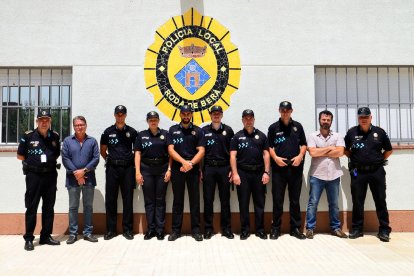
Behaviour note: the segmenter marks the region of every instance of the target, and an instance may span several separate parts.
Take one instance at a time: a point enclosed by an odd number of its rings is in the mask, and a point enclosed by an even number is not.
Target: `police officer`
[[[156,236],[158,240],[164,240],[164,232],[166,205],[165,199],[167,186],[170,180],[171,174],[171,161],[168,154],[168,149],[169,135],[167,131],[158,127],[160,119],[158,112],[151,111],[146,116],[149,129],[139,132],[135,142],[135,152],[136,182],[143,187],[146,214],[148,229],[143,240],[148,240]]]
[[[53,239],[51,236],[53,228],[54,214],[54,206],[56,197],[57,183],[57,159],[60,155],[60,138],[58,133],[51,130],[51,116],[48,110],[41,110],[37,115],[37,128],[26,132],[20,140],[17,152],[17,158],[23,162],[23,171],[26,176],[26,182],[25,205],[26,209],[25,218],[25,225],[26,231],[24,236],[25,242],[24,249],[30,251],[35,249],[33,243],[34,237],[33,233],[36,225],[37,210],[41,197],[43,201],[42,206],[42,227],[39,244],[60,245],[59,241]]]
[[[231,141],[230,148],[230,161],[232,173],[232,181],[237,187],[237,191],[239,203],[241,227],[241,231],[240,240],[246,240],[250,235],[250,229],[249,210],[250,196],[252,193],[253,199],[255,216],[256,236],[262,239],[267,239],[267,235],[264,230],[264,212],[266,185],[269,181],[269,174],[270,164],[268,148],[268,141],[266,135],[262,132],[254,127],[255,118],[253,110],[247,109],[242,112],[242,120],[244,128],[235,134]]]
[[[174,241],[181,236],[181,231],[183,215],[184,202],[185,182],[187,185],[190,205],[191,221],[191,227],[192,237],[197,241],[202,241],[203,237],[200,233],[200,206],[199,183],[200,172],[199,171],[199,163],[204,156],[205,146],[202,131],[198,126],[194,125],[191,121],[193,113],[192,107],[186,104],[180,107],[180,114],[181,122],[171,127],[169,131],[171,138],[169,146],[169,155],[173,158],[171,179],[174,197],[173,202],[172,232],[168,239],[170,241]]]
[[[229,161],[230,157],[229,149],[230,147],[230,141],[234,134],[232,128],[221,122],[223,117],[223,111],[221,106],[216,105],[210,108],[210,115],[212,123],[203,127],[204,138],[206,143],[205,152],[203,177],[204,199],[204,226],[205,228],[204,239],[211,239],[213,232],[213,206],[216,183],[218,188],[221,205],[221,221],[222,235],[229,239],[233,239],[234,235],[231,231],[230,194],[230,179],[231,173]]]
[[[133,233],[133,192],[135,187],[133,145],[137,136],[137,130],[125,124],[125,120],[127,116],[127,108],[121,104],[115,107],[114,115],[115,119],[115,124],[107,128],[101,136],[100,145],[100,154],[106,161],[106,181],[105,194],[106,222],[107,232],[104,236],[104,240],[109,240],[116,236],[117,208],[118,191],[120,187],[123,204],[123,236],[130,241],[134,238]]]
[[[300,230],[301,224],[301,215],[299,198],[301,193],[303,168],[306,149],[306,137],[302,126],[299,122],[292,120],[291,115],[293,111],[291,102],[284,101],[279,104],[279,110],[280,116],[279,120],[271,125],[268,130],[268,135],[271,159],[272,161],[272,185],[273,207],[273,220],[271,230],[270,239],[276,239],[280,236],[281,220],[286,187],[288,188],[290,207],[290,235],[302,240],[307,238]]]
[[[364,210],[364,204],[368,186],[369,185],[375,203],[377,216],[379,221],[379,231],[377,237],[384,242],[389,242],[391,229],[389,225],[389,216],[386,201],[386,183],[384,166],[388,158],[392,153],[392,147],[389,139],[386,133],[382,128],[371,125],[372,117],[369,107],[362,107],[358,109],[358,125],[348,130],[345,139],[346,148],[345,153],[350,159],[349,168],[351,176],[351,191],[353,204],[352,217],[352,228],[348,238],[355,239],[363,236]]]

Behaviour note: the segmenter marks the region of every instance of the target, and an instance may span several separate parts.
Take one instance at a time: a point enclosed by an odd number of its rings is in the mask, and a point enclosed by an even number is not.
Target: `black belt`
[[[386,160],[378,163],[364,164],[358,164],[350,162],[348,165],[349,170],[351,171],[356,169],[357,171],[362,172],[371,172],[377,170],[377,169],[386,165],[387,165],[387,161]]]
[[[40,173],[46,173],[51,172],[56,170],[57,166],[58,165],[50,165],[45,167],[41,167],[29,165],[27,163],[23,162],[23,170],[24,174],[27,174],[27,172]]]
[[[229,161],[225,160],[205,160],[205,164],[208,166],[216,167],[227,166],[229,165]]]
[[[159,166],[164,165],[168,162],[168,158],[143,158],[141,159],[142,163],[143,163],[150,166]]]
[[[107,164],[115,166],[124,166],[122,167],[130,166],[134,164],[134,160],[133,159],[127,160],[119,160],[111,159],[107,159]]]
[[[262,165],[251,165],[237,164],[238,168],[242,169],[242,170],[254,172],[263,171],[264,166]]]

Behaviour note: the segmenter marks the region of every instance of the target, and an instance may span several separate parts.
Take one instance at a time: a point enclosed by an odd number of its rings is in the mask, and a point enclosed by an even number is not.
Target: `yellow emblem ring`
[[[190,104],[194,110],[193,123],[200,124],[210,120],[208,109],[213,105],[220,105],[225,111],[230,105],[230,96],[238,89],[240,80],[240,59],[238,49],[230,40],[229,31],[217,21],[210,17],[203,16],[192,8],[182,15],[173,17],[157,30],[155,36],[155,41],[147,50],[145,59],[144,70],[146,89],[154,95],[154,104],[159,110],[172,120],[179,121],[178,110],[184,104]]]

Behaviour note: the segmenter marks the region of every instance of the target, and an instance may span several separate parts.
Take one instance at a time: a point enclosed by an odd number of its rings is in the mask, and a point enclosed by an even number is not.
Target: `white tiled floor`
[[[355,240],[341,239],[325,234],[317,234],[313,240],[298,240],[285,234],[276,241],[259,239],[253,235],[247,241],[240,241],[238,236],[233,240],[228,240],[216,234],[211,240],[196,242],[188,235],[173,242],[153,240],[143,241],[143,235],[136,235],[134,240],[128,241],[120,235],[109,241],[105,241],[101,235],[98,243],[91,243],[81,240],[70,246],[65,243],[67,236],[55,237],[63,242],[60,246],[39,246],[35,239],[35,250],[29,253],[23,249],[24,241],[21,236],[0,236],[0,275],[124,275],[319,275],[414,275],[414,233],[392,233],[391,243],[382,243],[372,234],[367,234],[363,237]]]

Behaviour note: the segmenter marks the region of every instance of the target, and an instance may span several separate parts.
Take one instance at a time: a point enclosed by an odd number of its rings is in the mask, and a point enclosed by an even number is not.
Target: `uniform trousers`
[[[106,169],[106,176],[105,199],[107,232],[112,232],[116,233],[117,215],[117,206],[118,192],[120,188],[123,204],[123,219],[122,224],[124,233],[127,232],[132,232],[133,228],[133,196],[135,184],[135,170],[133,166],[116,166],[107,164]]]
[[[185,173],[179,171],[179,167],[173,165],[171,178],[174,200],[173,198],[172,217],[172,231],[175,233],[180,234],[182,225],[184,204],[185,184],[187,183],[188,194],[190,206],[191,222],[191,232],[194,234],[200,232],[200,204],[199,183],[199,179],[200,175],[198,166],[194,166],[193,169]]]
[[[255,218],[255,224],[256,232],[264,232],[264,212],[265,200],[266,186],[262,182],[262,171],[249,171],[238,168],[238,173],[241,180],[241,184],[237,186],[237,191],[239,203],[240,215],[241,228],[241,232],[250,233],[250,222],[249,213],[250,197],[252,194],[253,199]]]
[[[25,222],[26,232],[23,238],[27,241],[34,241],[34,236],[33,234],[35,229],[37,216],[37,211],[41,197],[42,199],[42,229],[40,235],[40,239],[45,239],[52,235],[54,218],[54,206],[56,197],[57,183],[57,171],[53,170],[52,172],[40,173],[28,172],[26,175],[26,182],[25,205],[26,209],[25,216]]]
[[[144,182],[142,187],[143,191],[148,231],[154,231],[160,234],[164,232],[165,221],[166,205],[166,192],[168,183],[164,182],[164,178],[168,167],[168,162],[164,165],[160,166],[151,166],[141,163],[141,173],[144,179]]]
[[[363,172],[357,171],[357,177],[351,171],[351,191],[353,204],[352,217],[352,229],[355,230],[363,231],[364,217],[364,206],[367,190],[369,185],[376,207],[376,211],[379,222],[379,232],[390,233],[391,229],[389,226],[389,216],[386,201],[386,178],[385,180],[386,172],[382,166],[375,170],[370,172]]]
[[[292,229],[301,227],[300,197],[302,186],[303,163],[297,167],[291,166],[280,167],[274,164],[272,168],[272,185],[273,207],[273,215],[272,230],[280,231],[282,220],[283,208],[286,186],[288,190],[289,200],[290,224],[290,228]]]
[[[203,178],[204,212],[204,217],[205,231],[213,231],[213,207],[215,192],[216,184],[218,187],[219,195],[221,206],[221,227],[222,231],[231,231],[231,225],[230,221],[231,217],[230,208],[230,185],[228,176],[230,171],[230,166],[210,166],[206,165],[204,169]]]

